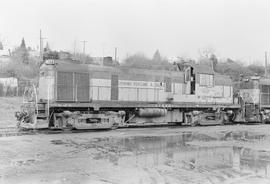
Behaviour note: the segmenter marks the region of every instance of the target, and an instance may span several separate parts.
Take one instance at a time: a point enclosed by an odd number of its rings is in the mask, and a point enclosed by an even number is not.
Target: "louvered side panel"
[[[73,73],[71,72],[57,72],[57,100],[62,101],[73,101],[74,99],[74,95],[73,82],[74,84],[73,77]]]

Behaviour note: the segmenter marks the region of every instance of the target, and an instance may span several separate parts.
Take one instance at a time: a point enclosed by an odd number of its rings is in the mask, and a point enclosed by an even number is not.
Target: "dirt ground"
[[[110,131],[101,131],[82,133],[74,133],[48,134],[40,133],[31,135],[0,137],[0,183],[21,183],[25,184],[32,183],[51,183],[55,184],[66,183],[78,183],[123,184],[127,183],[142,184],[155,183],[160,184],[179,183],[187,184],[191,183],[214,184],[263,183],[270,183],[270,125],[232,125],[230,126],[175,127],[118,129]],[[16,122],[14,116],[14,112],[19,109],[23,98],[0,98],[0,128],[16,127]]]
[[[189,127],[140,128],[80,133],[44,134],[4,137],[0,137],[0,183],[95,183],[143,183],[186,183],[203,183],[207,184],[220,183],[231,184],[246,183],[270,183],[270,125],[235,125],[229,126]]]

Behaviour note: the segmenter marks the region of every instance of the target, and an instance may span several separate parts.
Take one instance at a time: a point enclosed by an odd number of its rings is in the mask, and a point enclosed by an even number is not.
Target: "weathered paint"
[[[111,78],[111,100],[118,100],[119,93],[118,80],[118,75],[112,75]]]
[[[93,100],[110,100],[111,98],[111,80],[105,79],[95,79],[91,78],[90,81],[90,98]]]
[[[80,102],[88,101],[90,100],[89,93],[90,86],[89,79],[89,74],[87,73],[75,73],[75,91],[76,101],[82,101]]]
[[[44,66],[40,68],[39,80],[38,93],[38,98],[41,99],[45,99],[54,100],[55,98],[55,85],[56,77],[54,73],[54,70],[52,65],[51,65],[44,67]]]
[[[70,91],[66,91],[73,97],[71,101],[85,101],[98,100],[105,101],[114,100],[130,102],[168,102],[169,98],[171,103],[197,103],[204,104],[202,103],[210,104],[208,103],[217,104],[232,104],[233,89],[229,83],[219,79],[223,76],[218,75],[218,78],[214,73],[214,80],[215,78],[214,86],[202,86],[196,83],[195,88],[195,94],[190,94],[190,81],[184,83],[184,73],[179,71],[160,71],[136,69],[129,69],[94,66],[90,65],[83,69],[81,68],[76,65],[74,71],[70,67],[66,72],[65,69],[66,66],[60,69],[57,65],[57,71],[72,73],[73,75],[72,81],[66,82],[66,88],[71,84]],[[40,97],[45,99],[49,96],[53,99],[55,99],[54,95],[58,94],[54,90],[54,81],[57,81],[57,85],[59,85],[59,79],[53,75],[50,77],[40,78]],[[47,89],[50,85],[50,94],[47,96]],[[114,82],[111,80],[113,76],[118,76]],[[47,66],[46,70],[54,70],[48,66]],[[80,81],[82,76],[84,76],[82,84]],[[62,89],[56,88],[57,92]],[[78,69],[82,69],[80,73]],[[75,76],[80,76],[79,78]]]
[[[258,104],[260,100],[260,90],[258,89],[240,89],[239,92],[241,99],[242,97],[244,101],[248,103],[253,103]]]

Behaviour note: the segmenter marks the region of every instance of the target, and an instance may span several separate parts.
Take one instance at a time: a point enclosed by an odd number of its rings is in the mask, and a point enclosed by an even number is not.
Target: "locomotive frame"
[[[204,65],[200,65],[185,63],[172,65],[171,70],[158,70],[136,69],[128,67],[118,66],[104,66],[80,64],[75,64],[69,61],[57,60],[48,60],[40,67],[39,84],[37,97],[37,101],[29,111],[27,121],[21,122],[21,126],[26,125],[35,128],[43,127],[58,128],[62,129],[66,128],[87,129],[107,129],[121,127],[178,124],[195,126],[196,125],[224,124],[235,120],[239,115],[240,104],[234,103],[233,94],[233,83],[229,77],[215,73],[211,67]]]

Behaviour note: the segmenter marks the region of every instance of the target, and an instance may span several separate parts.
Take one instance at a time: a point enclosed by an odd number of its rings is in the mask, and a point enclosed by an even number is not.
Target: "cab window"
[[[200,79],[199,84],[202,86],[206,86],[210,87],[214,86],[214,76],[211,74],[200,74]]]

